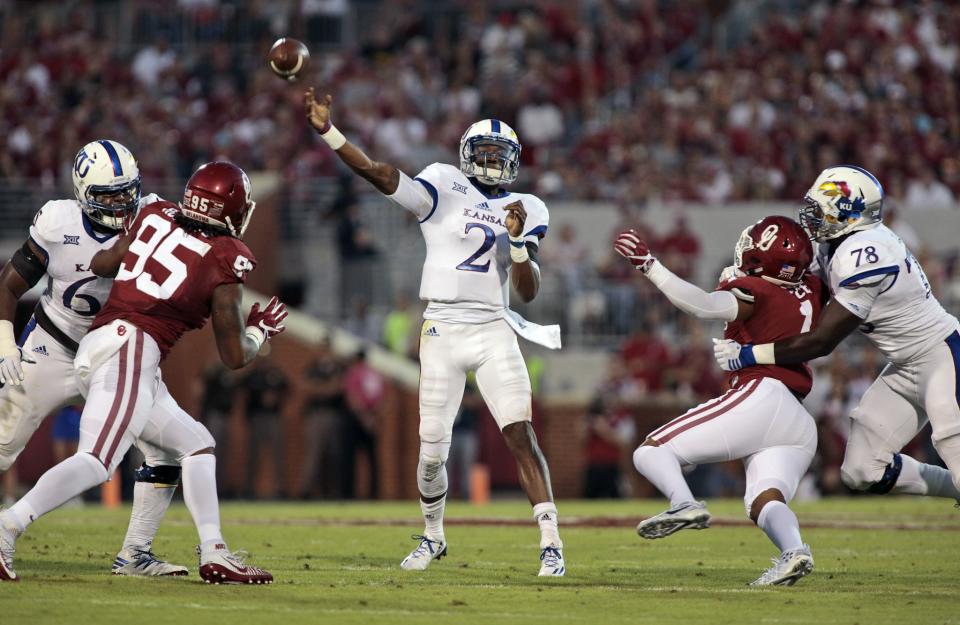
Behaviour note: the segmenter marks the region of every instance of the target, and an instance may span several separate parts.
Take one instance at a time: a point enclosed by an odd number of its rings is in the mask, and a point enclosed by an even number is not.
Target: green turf
[[[536,527],[449,525],[450,556],[421,574],[399,571],[398,562],[414,544],[407,536],[418,529],[416,503],[367,505],[251,504],[224,505],[223,520],[229,543],[250,550],[253,562],[272,571],[278,582],[270,587],[211,587],[198,582],[194,552],[195,532],[182,505],[173,507],[156,543],[157,552],[192,569],[188,578],[151,580],[110,577],[108,569],[125,529],[127,510],[104,510],[98,507],[56,511],[35,524],[18,543],[17,568],[24,581],[0,586],[0,624],[212,623],[360,623],[364,625],[421,623],[544,624],[558,623],[797,624],[960,623],[960,513],[942,500],[859,498],[796,505],[801,520],[924,524],[953,529],[921,530],[822,528],[803,533],[815,552],[816,571],[793,588],[752,589],[745,586],[765,568],[774,549],[755,527],[716,527],[704,532],[683,532],[661,541],[641,541],[630,528],[564,528],[568,574],[564,579],[537,579]],[[662,501],[560,503],[561,518],[599,516],[631,518],[660,511]],[[530,508],[523,502],[504,502],[481,508],[451,504],[447,518],[489,517],[528,521]],[[716,517],[743,518],[739,501],[710,502]],[[337,521],[410,519],[410,526],[351,526]]]

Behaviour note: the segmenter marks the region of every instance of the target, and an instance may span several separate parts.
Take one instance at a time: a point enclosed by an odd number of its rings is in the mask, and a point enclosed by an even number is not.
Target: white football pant
[[[159,370],[160,350],[153,338],[135,326],[123,321],[117,321],[89,333],[80,344],[75,364],[81,390],[88,386],[87,400],[81,417],[79,451],[97,456],[111,474],[136,439],[174,459],[170,464],[179,464],[182,459],[216,444],[206,428],[181,409],[170,395],[161,379]],[[153,459],[148,456],[148,463],[153,465]]]
[[[894,454],[900,452],[930,420],[933,444],[952,474],[953,482],[960,488],[960,450],[956,443],[960,430],[960,410],[957,373],[960,366],[960,337],[956,331],[948,339],[924,355],[905,365],[888,364],[863,396],[851,415],[851,429],[841,470],[842,479],[849,487],[863,490],[880,481]]]
[[[479,391],[500,429],[517,422],[532,421],[531,386],[527,369],[514,332],[504,320],[478,324],[457,324],[428,320],[423,323],[420,342],[420,380],[419,397],[420,419],[420,438],[422,442],[450,444],[453,425],[463,397],[467,373],[474,370]]]
[[[27,336],[22,348],[35,363],[23,363],[24,379],[19,386],[8,384],[0,389],[0,474],[9,469],[47,416],[64,406],[83,403],[83,399],[74,374],[74,354],[31,320]],[[176,457],[145,441],[137,441],[136,445],[144,455],[147,463],[152,466],[165,465],[180,465]]]
[[[647,435],[675,454],[683,466],[743,459],[746,475],[745,506],[749,516],[752,503],[761,492],[773,488],[779,490],[787,502],[792,500],[801,479],[806,472],[816,451],[817,435],[815,421],[784,383],[772,378],[750,380],[739,388],[703,403]]]

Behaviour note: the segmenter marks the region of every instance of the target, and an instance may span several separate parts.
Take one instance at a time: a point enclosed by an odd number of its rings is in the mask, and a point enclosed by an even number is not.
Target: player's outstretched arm
[[[631,229],[619,234],[614,243],[614,250],[640,271],[679,309],[700,319],[731,321],[748,319],[753,311],[753,304],[737,298],[734,294],[728,291],[719,291],[707,292],[675,275],[654,257],[646,244],[635,230]]]
[[[122,236],[109,248],[101,250],[96,253],[91,261],[90,271],[99,277],[114,278],[118,273],[124,257],[136,234],[131,231]]]
[[[827,305],[816,328],[811,331],[773,343],[741,345],[731,340],[714,339],[714,348],[715,358],[722,369],[732,371],[755,365],[784,365],[804,363],[831,353],[841,341],[862,323],[862,319],[856,316],[835,300],[831,300]]]
[[[400,171],[392,165],[372,160],[361,150],[347,140],[341,132],[332,125],[330,115],[332,95],[325,95],[318,101],[312,87],[304,93],[305,113],[310,124],[333,149],[342,161],[360,176],[368,181],[384,195],[393,195],[397,191],[400,179]]]
[[[238,283],[219,285],[214,291],[211,306],[211,313],[216,343],[222,361],[228,368],[238,369],[250,363],[256,356],[264,342],[285,330],[282,322],[288,314],[284,305],[275,297],[261,310],[259,304],[254,304],[245,323],[241,311],[243,287]]]

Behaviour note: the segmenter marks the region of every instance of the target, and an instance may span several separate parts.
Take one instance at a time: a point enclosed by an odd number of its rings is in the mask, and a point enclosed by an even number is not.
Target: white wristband
[[[508,235],[510,244],[510,253],[512,261],[516,263],[523,263],[528,261],[530,257],[523,236],[515,238]]]
[[[265,333],[259,328],[255,326],[247,326],[245,330],[245,335],[256,343],[256,349],[258,352],[266,339]]]
[[[320,136],[334,151],[338,150],[346,143],[347,139],[336,127],[331,124],[328,130],[324,133],[320,134]]]
[[[14,335],[14,330],[13,323],[8,320],[0,320],[0,354],[6,355],[15,353],[17,350],[17,344]]]
[[[758,365],[771,365],[776,364],[775,359],[774,343],[766,343],[764,344],[758,344],[753,346],[753,355],[755,360]]]

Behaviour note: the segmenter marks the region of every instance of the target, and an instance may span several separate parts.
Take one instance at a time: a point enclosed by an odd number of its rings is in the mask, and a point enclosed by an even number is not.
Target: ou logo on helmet
[[[758,248],[763,251],[768,251],[772,246],[776,239],[780,229],[780,226],[776,224],[769,224],[761,234],[757,243]]]

